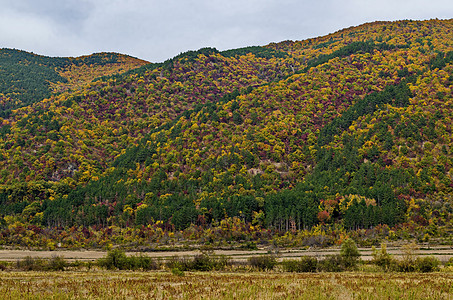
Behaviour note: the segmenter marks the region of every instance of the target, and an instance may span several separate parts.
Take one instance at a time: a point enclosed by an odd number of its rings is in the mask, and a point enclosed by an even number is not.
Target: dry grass
[[[315,274],[265,273],[231,273],[209,272],[186,273],[183,277],[174,275],[169,272],[111,272],[95,270],[87,272],[0,272],[0,298],[5,299],[312,299],[453,299],[453,273],[410,274],[396,273],[320,273]]]

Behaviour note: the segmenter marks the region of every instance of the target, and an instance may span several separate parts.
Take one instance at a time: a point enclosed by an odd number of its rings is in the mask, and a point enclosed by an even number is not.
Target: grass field
[[[182,276],[174,275],[168,271],[136,272],[90,270],[82,272],[0,272],[0,298],[5,299],[312,299],[453,299],[453,273],[369,273],[355,272],[333,273],[313,273],[245,272],[199,272],[193,273],[187,272]]]

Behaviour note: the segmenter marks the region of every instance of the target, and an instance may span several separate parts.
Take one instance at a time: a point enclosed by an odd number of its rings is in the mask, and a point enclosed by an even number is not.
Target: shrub
[[[17,261],[16,266],[18,269],[26,271],[40,271],[45,269],[43,260],[38,258],[34,258],[30,256],[28,256],[23,259]]]
[[[389,271],[396,268],[396,266],[397,262],[392,258],[390,254],[387,253],[386,244],[382,242],[381,246],[381,250],[379,252],[375,247],[371,248],[373,249],[372,257],[373,255],[373,260],[372,262],[376,265],[380,267],[385,271]]]
[[[65,269],[68,265],[67,263],[62,257],[58,256],[52,256],[50,260],[48,261],[46,270],[57,271],[64,271]]]
[[[178,269],[182,271],[203,271],[220,270],[225,268],[230,262],[225,256],[215,257],[206,253],[201,254],[197,255],[192,259],[185,257],[179,257],[175,256],[166,261],[166,265],[170,270],[174,269]]]
[[[417,270],[416,261],[415,263],[416,252],[418,248],[418,247],[415,243],[412,243],[402,246],[402,260],[398,262],[398,268],[397,266],[398,271],[403,272],[413,272]]]
[[[415,272],[416,270],[416,266],[415,261],[402,259],[404,260],[402,260],[397,262],[397,271],[402,272]]]
[[[259,256],[251,257],[247,260],[252,267],[257,269],[261,271],[268,270],[272,270],[275,266],[277,263],[277,258],[273,255],[261,255]]]
[[[140,254],[139,256],[134,256],[126,257],[126,261],[127,263],[126,265],[127,269],[136,270],[140,269],[143,270],[155,270],[159,269],[159,265],[155,260],[150,257],[146,256]]]
[[[319,262],[319,269],[323,271],[330,272],[340,272],[345,270],[344,263],[341,255],[328,255],[328,256]]]
[[[115,249],[107,252],[107,256],[104,258],[99,259],[97,262],[98,266],[111,270],[116,269],[127,269],[128,262],[127,259],[125,252],[119,249]]]
[[[343,263],[345,268],[348,269],[352,269],[356,268],[359,261],[360,256],[360,252],[358,250],[357,246],[353,240],[349,238],[343,242],[341,247],[340,254]]]
[[[188,258],[186,257],[182,257],[174,256],[172,257],[166,261],[166,267],[170,269],[170,270],[177,269],[182,271],[186,271],[189,270],[190,266],[190,263]]]
[[[28,271],[64,271],[68,267],[68,263],[60,256],[53,256],[47,261],[39,258],[35,258],[30,256],[28,256],[23,259],[16,262],[16,267],[21,270]]]
[[[115,250],[108,251],[107,256],[98,260],[97,262],[98,266],[111,270],[115,269],[126,270],[136,270],[140,269],[145,270],[151,270],[158,269],[159,265],[156,261],[149,257],[141,255],[137,256],[133,256],[127,257],[124,251],[117,249],[113,249]]]
[[[173,275],[179,276],[183,276],[185,275],[184,272],[177,268],[172,268],[171,271]]]
[[[450,267],[448,266],[453,266],[453,257],[449,257],[451,258],[446,262],[445,266]]]
[[[303,247],[304,246],[311,247],[321,247],[321,248],[329,246],[333,244],[334,242],[333,238],[325,235],[312,235],[314,236],[309,236],[304,238],[302,242]]]
[[[298,260],[287,260],[282,263],[284,270],[288,272],[315,272],[317,271],[318,263],[317,259],[314,257],[305,256]]]
[[[420,257],[416,259],[415,263],[417,271],[422,272],[431,272],[439,270],[439,267],[440,261],[436,258],[432,256],[428,256],[422,258]]]
[[[214,269],[215,267],[215,260],[211,259],[210,255],[204,254],[199,254],[194,257],[190,265],[190,269],[200,271],[210,271]]]

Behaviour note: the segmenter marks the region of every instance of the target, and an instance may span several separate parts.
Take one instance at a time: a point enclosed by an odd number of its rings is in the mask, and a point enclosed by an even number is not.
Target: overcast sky
[[[325,35],[347,27],[378,20],[400,20],[404,19],[423,20],[434,18],[445,19],[453,18],[453,0],[447,0],[290,0],[101,0],[0,0],[0,47],[15,48],[50,56],[77,56],[100,52],[118,52],[131,55],[153,62],[163,61],[187,50],[196,50],[203,47],[213,47],[223,50],[255,45],[264,45],[285,40],[300,40]]]

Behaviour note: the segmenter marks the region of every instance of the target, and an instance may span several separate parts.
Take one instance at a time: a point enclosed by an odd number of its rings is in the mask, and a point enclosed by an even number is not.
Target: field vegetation
[[[442,273],[423,274],[419,273],[379,273],[360,272],[326,273],[236,272],[186,272],[183,276],[169,272],[156,271],[148,272],[108,271],[93,270],[87,271],[52,272],[0,272],[0,293],[7,299],[289,299],[452,299],[453,291],[453,275]]]
[[[183,299],[272,299],[280,298],[309,299],[451,299],[453,295],[453,259],[443,264],[437,259],[431,256],[417,257],[415,244],[409,244],[404,247],[402,256],[397,258],[387,253],[385,243],[378,249],[373,249],[373,260],[365,262],[361,260],[359,252],[353,240],[349,239],[342,244],[339,254],[328,256],[322,259],[310,256],[294,259],[281,260],[277,254],[265,254],[251,257],[246,261],[236,261],[231,257],[214,255],[210,252],[203,252],[193,257],[183,256],[174,256],[163,259],[154,259],[142,254],[129,256],[124,251],[117,249],[109,251],[105,257],[92,261],[85,262],[77,261],[69,262],[58,256],[54,256],[48,260],[30,257],[11,262],[0,262],[0,293],[8,299]]]

